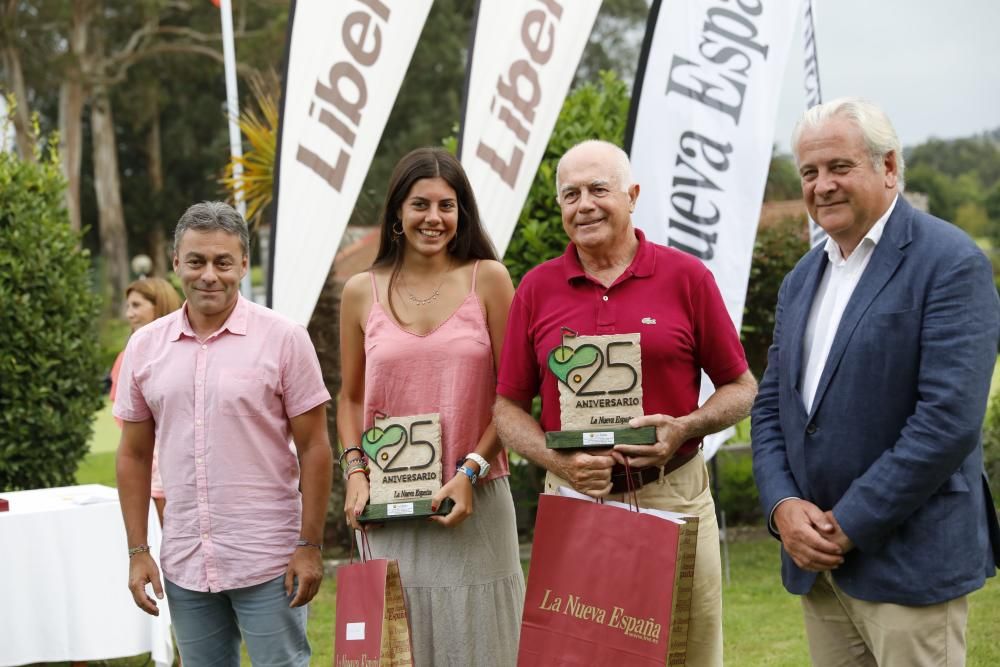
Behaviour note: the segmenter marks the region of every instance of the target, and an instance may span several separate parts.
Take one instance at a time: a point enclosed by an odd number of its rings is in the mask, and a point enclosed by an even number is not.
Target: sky
[[[1000,127],[1000,0],[814,0],[821,88],[824,101],[847,95],[857,95],[870,99],[887,111],[904,147],[913,146],[933,137],[943,139],[963,137]],[[778,115],[775,141],[783,152],[789,152],[789,135],[805,104],[802,57],[802,30],[799,24],[793,37]]]

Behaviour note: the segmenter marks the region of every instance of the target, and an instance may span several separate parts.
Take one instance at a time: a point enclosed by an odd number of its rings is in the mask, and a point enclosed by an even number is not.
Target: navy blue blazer
[[[832,512],[855,547],[833,573],[836,583],[851,596],[865,600],[910,605],[937,604],[980,588],[1000,563],[1000,529],[983,468],[981,431],[1000,334],[1000,307],[989,260],[959,228],[914,209],[900,196],[863,274],[845,310],[818,385],[811,412],[807,414],[801,394],[804,331],[818,284],[829,262],[822,246],[812,249],[785,278],[779,292],[773,343],[752,414],[753,468],[766,517],[782,498],[799,497]],[[782,549],[782,580],[789,593],[804,594],[810,590],[817,574],[800,569]]]

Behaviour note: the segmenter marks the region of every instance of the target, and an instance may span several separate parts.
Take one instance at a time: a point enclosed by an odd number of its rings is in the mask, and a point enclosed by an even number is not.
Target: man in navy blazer
[[[897,135],[885,114],[870,102],[846,97],[811,108],[798,123],[792,138],[809,215],[828,233],[828,240],[808,253],[786,277],[779,292],[773,342],[752,415],[753,471],[770,529],[782,542],[782,581],[789,592],[801,595],[812,660],[816,665],[963,665],[965,657],[966,594],[981,587],[1000,561],[1000,530],[983,467],[981,431],[1000,334],[1000,308],[989,261],[961,229],[914,209],[902,198],[904,163]]]

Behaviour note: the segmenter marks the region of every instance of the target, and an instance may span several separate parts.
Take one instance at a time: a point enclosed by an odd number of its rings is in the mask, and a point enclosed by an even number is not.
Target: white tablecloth
[[[160,617],[149,616],[136,606],[127,587],[128,562],[126,537],[116,490],[101,484],[1,493],[11,506],[9,512],[0,512],[0,667],[71,660],[96,660],[150,653],[158,667],[165,667],[173,662],[173,647],[166,599],[158,601]],[[151,502],[148,538],[157,563],[161,536],[159,524]]]

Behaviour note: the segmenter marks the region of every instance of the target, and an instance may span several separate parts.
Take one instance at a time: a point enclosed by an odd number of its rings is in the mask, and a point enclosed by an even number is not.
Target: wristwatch
[[[478,477],[483,478],[487,477],[490,471],[491,467],[490,463],[483,457],[477,453],[473,452],[466,455],[465,459],[475,462],[479,467]]]
[[[464,465],[457,467],[457,473],[463,474],[467,476],[472,486],[475,486],[478,478],[478,475],[470,468]]]

